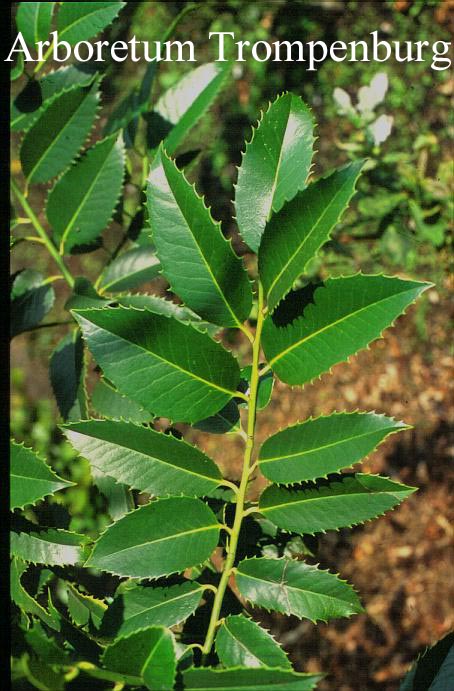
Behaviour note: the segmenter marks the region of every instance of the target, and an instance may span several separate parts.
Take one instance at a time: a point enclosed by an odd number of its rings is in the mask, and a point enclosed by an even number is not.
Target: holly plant
[[[98,116],[100,75],[70,65],[42,76],[22,74],[27,83],[13,104],[13,130],[24,132],[19,150],[24,183],[12,182],[18,229],[30,224],[37,235],[14,237],[12,243],[38,241],[60,268],[58,276],[45,278],[33,268],[16,273],[12,285],[13,336],[36,327],[54,304],[53,280],[66,279],[69,330],[50,357],[50,378],[62,420],[61,430],[76,452],[89,463],[92,479],[107,500],[112,521],[97,537],[62,529],[58,512],[43,511],[52,499],[72,490],[32,448],[11,442],[12,576],[13,621],[18,634],[12,674],[39,689],[94,688],[170,690],[313,689],[322,675],[294,671],[286,653],[259,621],[263,609],[316,622],[355,615],[363,610],[355,589],[337,575],[314,564],[305,542],[309,536],[360,524],[393,509],[415,490],[392,479],[354,470],[389,435],[408,429],[405,424],[377,412],[343,411],[304,420],[280,430],[257,445],[260,413],[272,400],[274,379],[293,387],[307,385],[376,340],[430,284],[388,276],[359,274],[329,278],[315,285],[305,280],[306,268],[327,241],[354,194],[363,163],[357,160],[314,181],[312,174],[314,116],[297,94],[280,94],[262,116],[244,152],[235,189],[235,215],[250,273],[183,170],[184,162],[173,157],[189,131],[213,101],[228,72],[215,65],[201,66],[185,77],[195,89],[175,87],[150,106],[152,66],[140,88],[127,95],[86,150],[80,154]],[[80,20],[67,40],[87,39],[112,20],[112,3],[59,3],[57,27]],[[70,271],[73,255],[94,249],[113,216],[125,229],[121,239],[94,283]],[[183,437],[194,429],[222,437],[237,434],[244,448],[239,471],[228,471]],[[46,224],[32,202],[34,185],[53,181],[45,205]],[[167,295],[127,292],[158,279],[168,283]],[[54,3],[22,3],[19,21],[29,21],[30,7]],[[154,123],[166,121],[160,143]],[[264,477],[268,485],[259,493],[256,477]],[[97,23],[87,15],[95,4]],[[31,91],[41,96],[31,108]]]

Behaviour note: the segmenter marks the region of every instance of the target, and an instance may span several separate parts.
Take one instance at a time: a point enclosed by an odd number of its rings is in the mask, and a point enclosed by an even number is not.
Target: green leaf
[[[347,207],[355,191],[355,186],[364,162],[360,161],[350,164],[311,184],[283,207],[279,213],[274,215],[266,226],[259,250],[259,272],[267,300],[268,306],[271,312],[291,288],[295,280],[304,273],[310,260],[314,258],[321,247],[329,238],[332,230],[338,222],[342,214]]]
[[[22,666],[25,677],[30,683],[33,688],[43,691],[64,691],[64,680],[60,671],[55,671],[55,669],[41,660],[34,656],[30,657],[26,653],[22,659]]]
[[[49,466],[30,449],[11,440],[10,449],[10,509],[23,508],[27,505],[36,503],[45,497],[73,484],[57,476]]]
[[[202,320],[198,315],[184,305],[178,305],[164,298],[158,296],[146,294],[125,295],[115,296],[115,302],[126,307],[135,307],[138,309],[145,309],[156,314],[174,318],[186,324],[190,324],[196,329],[207,333],[212,336],[219,332],[219,327]]]
[[[22,575],[28,570],[28,564],[17,558],[12,557],[10,567],[10,578],[11,598],[14,603],[23,611],[36,616],[51,628],[55,630],[59,630],[59,622],[43,607],[26,591],[22,584],[21,579]]]
[[[132,578],[151,579],[180,572],[189,567],[197,565],[209,557],[217,544],[220,526],[210,508],[198,499],[183,497],[171,498],[157,500],[130,513],[109,527],[96,542],[94,549],[85,566],[92,567],[115,574]]]
[[[82,535],[64,530],[49,528],[43,528],[24,521],[22,527],[26,529],[18,533],[13,527],[10,537],[11,553],[24,561],[54,566],[73,565],[81,563],[84,557],[83,550],[83,544],[86,538]]]
[[[24,636],[28,644],[39,659],[41,661],[49,665],[56,665],[69,664],[70,660],[68,651],[58,645],[55,640],[49,637],[39,621],[34,621],[32,626],[28,631],[24,632]]]
[[[10,127],[12,131],[19,131],[30,128],[46,107],[49,99],[54,96],[75,87],[89,86],[97,75],[85,65],[70,65],[48,73],[39,80],[30,79],[11,104]]]
[[[61,339],[51,355],[49,369],[50,380],[56,401],[63,420],[79,420],[88,417],[85,386],[84,382],[85,376],[84,347],[81,334],[78,328]]]
[[[94,387],[91,398],[91,403],[94,410],[103,417],[116,420],[123,419],[139,424],[153,420],[153,414],[145,410],[138,404],[129,398],[121,394],[108,382],[104,379],[100,379]]]
[[[84,277],[77,276],[75,279],[73,290],[73,294],[69,297],[64,306],[66,310],[78,309],[99,308],[111,305],[112,303],[116,302],[116,299],[110,298],[105,298],[99,295],[90,282]]]
[[[230,71],[230,64],[208,63],[198,67],[182,77],[175,85],[171,87],[161,96],[156,105],[154,111],[171,128],[164,141],[164,147],[169,155],[173,155],[188,133],[211,105],[223,86]],[[153,113],[150,121],[153,123]]]
[[[104,129],[104,135],[108,135],[116,132],[121,129],[124,129],[124,133],[125,143],[127,147],[131,147],[134,141],[138,122],[138,116],[147,110],[151,91],[157,68],[157,62],[152,62],[148,64],[143,77],[140,89],[135,89],[125,97],[113,111],[110,115]]]
[[[107,610],[107,606],[103,601],[82,593],[69,583],[65,583],[67,595],[67,605],[70,618],[76,625],[82,628],[92,626],[96,629],[99,629],[103,618]]]
[[[35,44],[40,41],[46,41],[50,32],[52,18],[55,2],[21,2],[18,8],[16,18],[17,29],[23,36],[28,46],[33,49],[36,48]]]
[[[426,650],[417,660],[399,687],[399,691],[418,691],[422,690],[433,691],[449,691],[454,677],[454,634],[452,631],[431,647]]]
[[[383,330],[392,325],[395,319],[423,292],[433,284],[377,275],[358,274],[346,277],[331,278],[316,289],[309,304],[302,304],[303,314],[286,326],[277,327],[270,315],[264,322],[262,343],[266,357],[272,369],[282,381],[293,385],[309,382],[338,363],[344,361],[381,336]]]
[[[53,306],[55,298],[54,288],[46,281],[41,273],[33,269],[25,269],[16,274],[13,281],[11,289],[11,338],[38,325]]]
[[[119,483],[111,477],[103,474],[96,467],[91,467],[91,474],[95,485],[107,501],[107,511],[111,518],[115,521],[122,517],[135,508],[133,497],[129,489],[126,485]]]
[[[53,230],[54,238],[60,249],[60,254],[69,254],[77,247],[89,245],[95,242],[101,233],[109,224],[122,190],[125,159],[124,147],[121,138],[110,137],[97,143],[92,147],[57,180],[48,197],[46,208],[47,218]]]
[[[57,18],[57,27],[59,40],[64,40],[73,45],[80,41],[84,41],[93,37],[103,30],[114,20],[125,3],[114,1],[112,2],[63,2],[59,10]]]
[[[218,631],[215,643],[217,653],[221,663],[226,667],[243,666],[247,668],[272,667],[291,668],[291,664],[285,653],[271,635],[254,621],[240,614],[228,616],[223,622]]]
[[[224,434],[230,432],[237,432],[239,428],[240,415],[238,405],[234,400],[230,400],[223,408],[213,415],[198,422],[193,425],[196,429],[213,434]]]
[[[106,648],[101,658],[104,666],[109,669],[126,675],[141,677],[146,687],[152,691],[168,691],[174,687],[176,671],[176,656],[174,636],[172,632],[162,627],[151,627],[147,629],[117,640]]]
[[[99,101],[98,79],[90,88],[74,88],[58,95],[46,103],[38,118],[27,131],[23,140],[20,152],[20,158],[23,171],[28,183],[46,182],[60,173],[72,162],[87,138],[94,122]]]
[[[218,343],[189,326],[172,319],[145,311],[122,307],[79,311],[74,313],[95,358],[105,374],[120,391],[156,414],[183,422],[195,422],[216,412],[234,396],[239,379],[239,367],[233,356]]]
[[[260,497],[259,511],[279,527],[285,530],[304,534],[308,534],[355,525],[379,516],[398,505],[416,489],[376,475],[358,473],[353,477],[347,476],[329,485],[307,490],[290,490],[273,485],[269,486]]]
[[[271,399],[272,393],[274,386],[274,378],[272,372],[266,372],[265,374],[259,377],[257,396],[257,409],[261,410],[267,407]],[[252,366],[250,365],[245,367],[241,371],[241,377],[250,385]]]
[[[245,691],[249,689],[253,691],[261,690],[266,691],[312,691],[323,675],[301,673],[280,669],[269,669],[265,667],[259,669],[239,667],[228,669],[203,668],[191,668],[183,672],[184,687],[185,691],[216,691],[220,689],[227,691]]]
[[[314,138],[313,134],[314,122],[310,111],[301,98],[289,92],[278,97],[270,106],[253,132],[252,140],[247,145],[239,171],[235,197],[235,205],[237,220],[240,232],[245,241],[254,252],[258,251],[265,227],[273,212],[277,212],[301,190],[305,187],[310,170],[313,153]]]
[[[184,621],[195,612],[200,603],[204,590],[204,585],[187,581],[180,585],[158,588],[138,586],[134,586],[117,595],[105,614],[103,621],[102,632],[117,637],[123,637],[140,630],[157,625],[168,627],[174,626]]]
[[[234,252],[230,243],[223,236],[219,224],[215,223],[208,208],[173,162],[161,149],[153,160],[148,183],[148,207],[153,238],[163,271],[172,288],[187,305],[202,317],[211,322],[224,326],[237,326],[246,319],[250,312],[252,301],[251,288],[241,260]],[[177,253],[175,247],[181,248]]]
[[[259,453],[260,470],[264,476],[273,482],[287,484],[313,480],[352,466],[369,454],[389,435],[407,429],[408,426],[391,418],[373,413],[357,412],[352,413],[336,412],[331,415],[310,419],[287,428],[268,438],[263,444]]]
[[[124,421],[91,420],[86,422],[76,423],[64,426],[63,431],[73,446],[81,455],[89,460],[92,467],[135,489],[157,496],[169,494],[176,495],[203,496],[220,484],[222,476],[215,463],[197,448],[170,435]]]
[[[113,262],[108,265],[102,273],[99,280],[99,288],[102,293],[107,292],[119,292],[135,288],[143,283],[150,281],[157,277],[160,269],[160,264],[153,247],[139,247],[127,251],[116,258]]]
[[[282,613],[308,619],[314,622],[339,617],[347,617],[362,611],[360,602],[352,587],[329,572],[320,570],[316,567],[303,562],[286,559],[253,558],[243,560],[238,566],[236,574],[236,583],[242,596],[257,606]]]

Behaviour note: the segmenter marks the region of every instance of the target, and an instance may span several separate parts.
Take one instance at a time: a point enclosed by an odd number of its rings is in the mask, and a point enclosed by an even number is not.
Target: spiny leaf
[[[99,141],[92,147],[58,179],[47,199],[46,212],[48,220],[53,229],[54,238],[59,245],[61,254],[70,254],[76,247],[87,246],[94,243],[110,222],[122,188],[125,157],[122,139],[113,137]]]
[[[78,275],[75,279],[73,290],[73,294],[69,297],[64,306],[66,310],[79,309],[99,308],[111,305],[118,301],[114,298],[104,298],[97,292],[92,284],[84,277]]]
[[[111,263],[106,268],[101,275],[99,282],[99,287],[102,292],[119,292],[135,288],[141,284],[152,280],[157,276],[161,267],[153,247],[139,247],[127,251],[119,256]]]
[[[11,470],[10,479],[10,509],[21,508],[29,504],[34,504],[45,497],[73,484],[57,476],[49,466],[30,449],[11,440],[10,451],[10,466]]]
[[[11,338],[38,325],[53,306],[55,298],[54,288],[46,281],[41,273],[33,269],[25,269],[16,274],[13,281],[11,291]]]
[[[239,377],[239,367],[232,355],[206,335],[173,319],[132,308],[106,308],[99,310],[83,310],[74,313],[94,356],[106,375],[120,391],[156,414],[184,422],[195,422],[216,412],[234,396]]]
[[[433,284],[377,275],[358,274],[346,277],[331,278],[315,289],[310,303],[305,305],[302,300],[298,318],[287,326],[276,326],[271,315],[266,318],[263,330],[263,348],[270,366],[280,379],[289,384],[303,384],[329,370],[332,366],[345,360],[381,336],[382,331],[391,325],[420,294]]]
[[[83,549],[86,538],[82,535],[64,530],[40,527],[25,521],[21,521],[22,531],[18,531],[13,527],[10,537],[11,553],[24,561],[28,561],[37,564],[43,564],[52,566],[75,565],[82,562],[84,558]]]
[[[20,158],[23,171],[28,183],[46,182],[64,170],[73,160],[84,143],[94,123],[99,100],[98,80],[89,88],[75,88],[60,94],[47,102],[38,118],[26,133],[20,151]]]
[[[52,16],[55,2],[20,2],[16,17],[16,22],[18,30],[23,36],[28,46],[34,49],[37,42],[47,40],[50,31]]]
[[[244,240],[254,252],[258,251],[265,226],[273,212],[278,212],[283,206],[285,202],[291,200],[299,190],[304,189],[310,170],[313,153],[313,134],[314,122],[310,111],[301,98],[291,93],[281,95],[272,103],[255,130],[251,141],[247,145],[239,171],[235,199],[235,206],[239,230]]]
[[[102,663],[108,669],[127,675],[141,677],[146,687],[152,691],[168,691],[174,687],[176,671],[176,656],[174,636],[171,631],[162,627],[151,627],[145,630],[120,638],[106,648],[102,656]]]
[[[196,429],[213,434],[224,434],[230,432],[237,432],[240,426],[240,415],[238,405],[234,400],[230,400],[223,408],[213,415],[198,422],[193,425]]]
[[[155,295],[145,294],[125,295],[115,296],[115,302],[126,307],[135,307],[139,309],[145,309],[156,314],[174,318],[186,324],[190,324],[196,329],[200,331],[205,332],[212,336],[219,332],[219,327],[202,320],[197,314],[184,305],[178,305],[164,298]]]
[[[95,629],[99,629],[103,618],[107,610],[107,606],[103,601],[82,593],[73,585],[69,583],[65,583],[67,595],[67,605],[70,618],[76,625],[82,628],[92,625]]]
[[[254,558],[243,560],[238,566],[236,574],[236,583],[242,596],[251,601],[254,605],[286,614],[309,619],[314,622],[339,617],[347,617],[362,611],[360,602],[352,587],[332,574],[300,561],[285,559]]]
[[[182,77],[176,84],[168,89],[159,99],[150,118],[150,133],[153,137],[152,127],[155,117],[154,113],[164,120],[170,130],[164,141],[164,147],[169,155],[173,155],[188,133],[211,105],[223,85],[230,70],[230,64],[208,63],[198,67]],[[160,142],[151,142],[156,146]]]
[[[149,627],[158,625],[170,627],[180,623],[192,615],[200,603],[204,590],[204,586],[197,583],[187,581],[179,585],[158,588],[138,586],[133,586],[116,595],[115,599],[108,609],[103,619],[102,628],[102,633],[119,638]]]
[[[48,665],[56,665],[69,664],[70,658],[68,651],[58,645],[55,639],[48,636],[44,628],[40,622],[35,620],[31,628],[23,634],[28,644],[39,659],[41,661]]]
[[[358,473],[353,477],[340,475],[340,480],[329,485],[307,490],[290,490],[273,485],[269,486],[260,497],[259,511],[279,527],[292,532],[311,534],[328,530],[352,526],[381,515],[399,504],[416,489],[376,475]]]
[[[399,687],[399,691],[417,691],[425,689],[429,691],[449,691],[454,675],[454,634],[452,631],[435,644],[427,649],[417,660]]]
[[[391,418],[373,413],[357,412],[350,413],[342,412],[307,420],[289,427],[268,438],[263,444],[259,453],[260,470],[270,481],[286,484],[314,480],[348,467],[360,461],[374,450],[388,435],[407,429],[408,426]]]
[[[91,473],[94,483],[105,498],[107,502],[107,512],[111,517],[115,521],[122,517],[134,509],[134,499],[130,490],[125,484],[119,483],[113,478],[101,472],[96,468],[92,466]]]
[[[137,424],[151,421],[153,418],[153,414],[147,411],[134,401],[118,392],[110,383],[103,378],[101,378],[94,387],[91,397],[91,404],[94,410],[104,418],[128,420]]]
[[[46,625],[55,630],[59,630],[59,621],[43,607],[26,591],[21,582],[21,577],[28,570],[28,565],[19,558],[13,557],[10,566],[10,586],[11,598],[16,605],[25,612],[36,616],[43,621]]]
[[[151,579],[176,573],[202,562],[209,557],[217,544],[220,526],[210,508],[198,499],[183,497],[159,499],[128,514],[112,525],[101,536],[96,543],[93,551],[85,565],[115,574],[132,578]]]
[[[214,222],[207,207],[172,161],[161,148],[152,164],[148,185],[148,206],[153,239],[164,273],[172,288],[187,305],[204,319],[223,326],[238,326],[249,314],[252,302],[251,288],[241,260],[234,252],[229,242],[222,236],[220,225]],[[180,251],[175,253],[175,247],[179,247]]]
[[[213,461],[197,448],[172,436],[125,421],[90,420],[64,426],[63,430],[70,442],[79,453],[90,461],[90,464],[102,473],[110,476],[132,488],[157,496],[169,494],[184,494],[188,496],[202,496],[217,486],[222,479],[222,475]]]
[[[268,306],[271,312],[291,288],[294,282],[306,269],[308,263],[327,240],[353,195],[363,162],[359,161],[350,164],[311,184],[283,207],[281,211],[273,216],[267,225],[261,242],[259,254],[259,272],[266,296]]]
[[[114,20],[125,3],[116,1],[108,2],[63,2],[57,17],[57,26],[59,39],[64,40],[73,45],[81,41],[85,41],[93,37],[104,29]]]
[[[243,666],[247,668],[270,667],[279,667],[283,669],[291,669],[291,664],[285,653],[271,635],[254,621],[240,614],[228,616],[221,625],[216,636],[216,651],[221,662],[226,667]]]
[[[312,691],[323,675],[299,673],[284,669],[273,669],[264,667],[259,669],[239,667],[227,669],[203,668],[190,668],[183,672],[184,687],[185,691],[216,691],[220,689],[227,691],[254,691],[258,689],[265,691]]]
[[[46,107],[50,98],[64,91],[77,87],[88,86],[94,80],[97,75],[93,70],[86,65],[69,65],[48,73],[39,80],[30,79],[11,104],[10,127],[12,131],[28,130]]]
[[[75,329],[59,341],[51,356],[49,367],[50,382],[63,420],[78,420],[87,418],[87,408],[86,393],[84,384],[85,372],[83,340],[79,329]]]
[[[266,372],[265,374],[259,377],[257,396],[257,409],[261,410],[267,407],[271,399],[274,386],[274,378],[272,372]],[[242,379],[246,380],[250,387],[250,383],[252,370],[252,366],[250,365],[245,367],[241,371],[241,375]]]

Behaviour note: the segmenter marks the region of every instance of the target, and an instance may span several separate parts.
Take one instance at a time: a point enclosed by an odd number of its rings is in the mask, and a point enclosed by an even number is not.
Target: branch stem
[[[64,263],[62,258],[41,224],[27,200],[23,194],[19,189],[13,180],[11,180],[11,188],[34,227],[39,236],[59,268],[61,273],[70,287],[73,288],[74,284],[74,279],[70,272]]]
[[[224,596],[233,570],[242,522],[246,512],[244,508],[249,479],[249,473],[254,447],[257,404],[257,397],[259,378],[260,345],[263,322],[263,288],[259,282],[258,295],[258,314],[256,331],[253,342],[252,365],[250,392],[248,399],[247,439],[244,456],[241,480],[238,493],[234,521],[221,577],[213,604],[210,620],[203,648],[204,658],[208,656],[211,650],[218,624]]]

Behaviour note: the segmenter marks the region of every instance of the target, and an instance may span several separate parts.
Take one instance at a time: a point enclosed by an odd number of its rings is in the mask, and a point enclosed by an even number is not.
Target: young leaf
[[[82,628],[92,626],[96,629],[99,629],[103,618],[107,610],[107,605],[101,600],[96,599],[91,596],[81,593],[76,587],[69,583],[65,583],[67,596],[67,604],[69,616],[73,623]]]
[[[209,557],[217,544],[220,526],[210,508],[198,499],[183,497],[176,498],[173,497],[154,501],[130,513],[112,525],[101,536],[96,543],[93,551],[85,565],[115,574],[132,578],[151,579],[180,572],[189,567],[197,565]]]
[[[284,206],[281,211],[273,216],[267,225],[260,245],[259,256],[259,272],[267,300],[268,306],[271,312],[291,288],[293,283],[305,270],[308,263],[329,238],[332,230],[340,219],[355,191],[355,187],[363,162],[352,163],[313,183],[297,194],[295,198]]]
[[[86,393],[84,383],[85,374],[84,355],[84,346],[80,331],[76,329],[61,339],[51,356],[49,367],[50,382],[63,420],[80,420],[88,417],[87,408]]]
[[[273,482],[286,484],[314,480],[348,467],[360,461],[369,454],[389,435],[407,429],[407,425],[382,415],[361,412],[347,413],[342,412],[305,421],[287,428],[268,438],[263,444],[259,453],[260,469],[264,476]]]
[[[153,418],[153,414],[145,410],[138,404],[134,401],[118,392],[109,382],[102,378],[98,381],[93,390],[91,397],[91,405],[96,412],[103,417],[117,420],[122,419],[138,424],[151,421]]]
[[[16,19],[17,29],[23,36],[28,46],[33,49],[36,48],[35,44],[39,41],[45,41],[48,37],[50,30],[53,11],[56,2],[20,2],[17,12]]]
[[[10,509],[23,508],[27,505],[36,503],[45,497],[73,484],[57,476],[51,468],[30,449],[11,440],[10,449]]]
[[[321,571],[316,567],[303,562],[286,559],[253,558],[240,561],[236,575],[236,583],[242,596],[251,601],[254,605],[286,614],[309,619],[315,623],[318,619],[326,622],[330,618],[348,617],[363,610],[356,594],[350,585],[327,571]]]
[[[242,666],[248,668],[271,667],[278,667],[284,669],[291,669],[291,664],[285,653],[271,635],[254,621],[240,614],[228,616],[223,622],[218,631],[215,643],[217,653],[221,663],[226,667]]]
[[[305,306],[303,315],[285,327],[276,327],[271,316],[266,319],[263,330],[263,348],[270,366],[281,380],[289,384],[303,384],[329,370],[332,366],[345,360],[381,336],[383,330],[393,324],[394,320],[424,291],[433,284],[377,275],[358,274],[346,277],[331,278],[315,290],[312,302]]]
[[[140,630],[156,625],[168,627],[174,626],[185,620],[194,613],[200,603],[205,586],[187,581],[180,585],[158,588],[138,586],[134,586],[117,595],[107,611],[103,619],[102,634],[123,637]]]
[[[154,691],[167,691],[174,688],[174,684],[176,672],[176,657],[174,636],[171,631],[162,627],[151,627],[145,630],[120,638],[106,648],[102,656],[102,663],[108,669],[131,676],[141,677],[147,689]]]
[[[292,199],[298,191],[304,189],[310,170],[313,153],[313,135],[314,121],[311,113],[300,97],[286,92],[272,103],[253,133],[251,142],[247,144],[238,176],[235,198],[235,205],[237,220],[240,232],[245,241],[254,252],[258,251],[265,226],[273,212],[278,212],[286,202]]]
[[[90,421],[66,425],[63,430],[72,445],[99,471],[132,488],[157,496],[169,494],[184,494],[188,496],[202,496],[217,486],[222,479],[222,475],[213,461],[197,448],[172,436],[125,421],[89,420]]]
[[[308,534],[355,525],[383,514],[396,506],[408,496],[413,493],[415,489],[380,476],[358,473],[353,477],[347,476],[330,485],[308,490],[290,490],[272,485],[267,488],[260,497],[259,511],[279,527],[289,531]]]
[[[110,137],[97,143],[85,152],[83,156],[58,179],[48,197],[46,208],[47,219],[52,227],[55,240],[59,245],[61,254],[69,254],[77,247],[89,245],[95,242],[103,230],[110,222],[122,188],[125,158],[124,147],[121,138]]]
[[[188,133],[210,106],[224,84],[230,69],[230,64],[209,63],[200,66],[185,75],[173,86],[168,89],[159,99],[150,120],[152,125],[154,113],[164,120],[170,130],[164,141],[164,148],[169,155],[173,155]]]
[[[34,269],[25,269],[16,274],[13,281],[11,291],[11,338],[38,325],[53,306],[55,298],[53,286],[46,282],[42,274]]]
[[[208,208],[173,162],[161,149],[153,160],[148,183],[148,208],[154,243],[165,275],[172,288],[188,306],[201,316],[211,322],[224,326],[238,326],[249,314],[252,302],[251,288],[241,260],[234,252],[230,244],[222,235],[220,225],[214,222]],[[181,251],[175,253],[175,247],[179,247]]]
[[[109,2],[63,2],[57,17],[57,22],[58,36],[60,40],[64,40],[73,45],[81,41],[85,41],[93,37],[104,29],[114,20],[125,3],[116,1]]]
[[[64,170],[73,160],[84,143],[93,125],[99,101],[98,79],[90,88],[74,88],[57,96],[49,101],[44,107],[39,117],[26,133],[21,146],[20,157],[23,172],[29,183],[46,182]]]
[[[309,691],[315,689],[317,683],[324,675],[299,673],[284,669],[273,669],[264,667],[259,669],[238,667],[232,669],[198,668],[191,667],[183,672],[184,687],[185,691],[216,691],[220,689],[224,691],[244,691],[248,689],[255,691],[259,690],[264,691]]]
[[[98,75],[85,65],[68,65],[44,75],[39,81],[30,79],[11,104],[10,127],[11,131],[20,131],[29,129],[46,107],[48,101],[51,97],[76,87],[88,86]],[[31,3],[22,3],[27,5]]]
[[[81,563],[84,557],[83,550],[84,536],[69,531],[50,528],[43,528],[24,521],[25,530],[18,532],[13,528],[10,536],[11,554],[25,561],[53,566],[74,565]]]
[[[161,267],[153,247],[139,247],[127,251],[119,256],[105,268],[99,279],[99,288],[102,293],[107,292],[114,293],[135,288],[141,284],[152,280],[157,276]]]
[[[239,379],[239,367],[232,355],[206,335],[173,319],[132,308],[106,308],[99,310],[83,310],[74,313],[94,356],[106,375],[120,391],[156,414],[184,422],[195,422],[216,412],[234,396]]]

